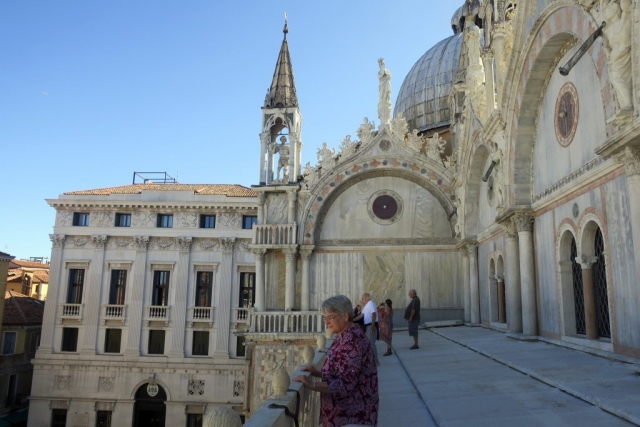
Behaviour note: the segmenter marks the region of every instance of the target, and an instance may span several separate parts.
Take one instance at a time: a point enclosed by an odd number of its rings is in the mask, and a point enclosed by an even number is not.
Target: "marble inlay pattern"
[[[363,254],[364,289],[371,294],[373,300],[378,305],[387,298],[393,301],[400,301],[404,299],[406,282],[405,271],[405,257],[403,253],[389,253],[380,252],[376,253],[369,253]]]

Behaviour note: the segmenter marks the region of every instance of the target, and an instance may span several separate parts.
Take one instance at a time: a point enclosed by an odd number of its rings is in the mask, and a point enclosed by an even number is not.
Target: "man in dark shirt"
[[[414,345],[409,348],[412,349],[419,349],[418,342],[418,326],[420,322],[420,300],[417,296],[415,289],[409,290],[409,296],[411,300],[405,311],[404,319],[408,320],[409,330],[409,335],[414,338]]]

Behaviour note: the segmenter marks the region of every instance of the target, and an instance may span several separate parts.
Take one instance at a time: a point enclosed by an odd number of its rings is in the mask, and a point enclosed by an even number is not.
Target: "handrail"
[[[291,312],[293,311],[275,311],[273,312],[251,312],[251,325],[250,332],[255,333],[323,333],[325,329],[325,325],[322,319],[322,314],[317,311]]]
[[[297,244],[297,226],[296,222],[291,224],[266,224],[260,225],[254,224],[253,229],[253,235],[252,244],[257,245],[293,245]]]

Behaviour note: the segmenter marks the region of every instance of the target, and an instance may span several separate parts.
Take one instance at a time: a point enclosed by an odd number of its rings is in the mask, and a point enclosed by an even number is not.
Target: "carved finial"
[[[284,36],[285,41],[288,31],[288,16],[287,12],[284,12],[284,17],[285,21],[283,30]]]
[[[274,392],[272,397],[279,400],[283,400],[287,398],[287,394],[286,394],[290,384],[290,377],[286,370],[282,367],[279,367],[274,373],[272,377],[272,384]]]
[[[242,422],[238,413],[231,408],[223,406],[219,406],[208,410],[204,418],[202,426],[205,427],[242,427]]]
[[[305,365],[309,365],[313,363],[314,355],[315,357],[315,352],[312,346],[308,345],[306,346],[305,346],[302,353],[303,363]]]

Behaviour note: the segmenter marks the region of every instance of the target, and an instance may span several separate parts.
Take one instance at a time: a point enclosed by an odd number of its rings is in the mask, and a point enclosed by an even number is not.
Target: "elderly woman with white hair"
[[[324,427],[377,426],[379,399],[377,369],[372,348],[362,329],[353,322],[353,307],[351,302],[345,295],[338,295],[323,301],[321,308],[327,329],[336,335],[333,344],[327,353],[323,367],[320,371],[310,364],[302,369],[311,372],[311,378],[306,376],[296,376],[293,381],[304,383],[305,388],[321,393],[320,424]],[[320,382],[314,379],[320,377]]]

